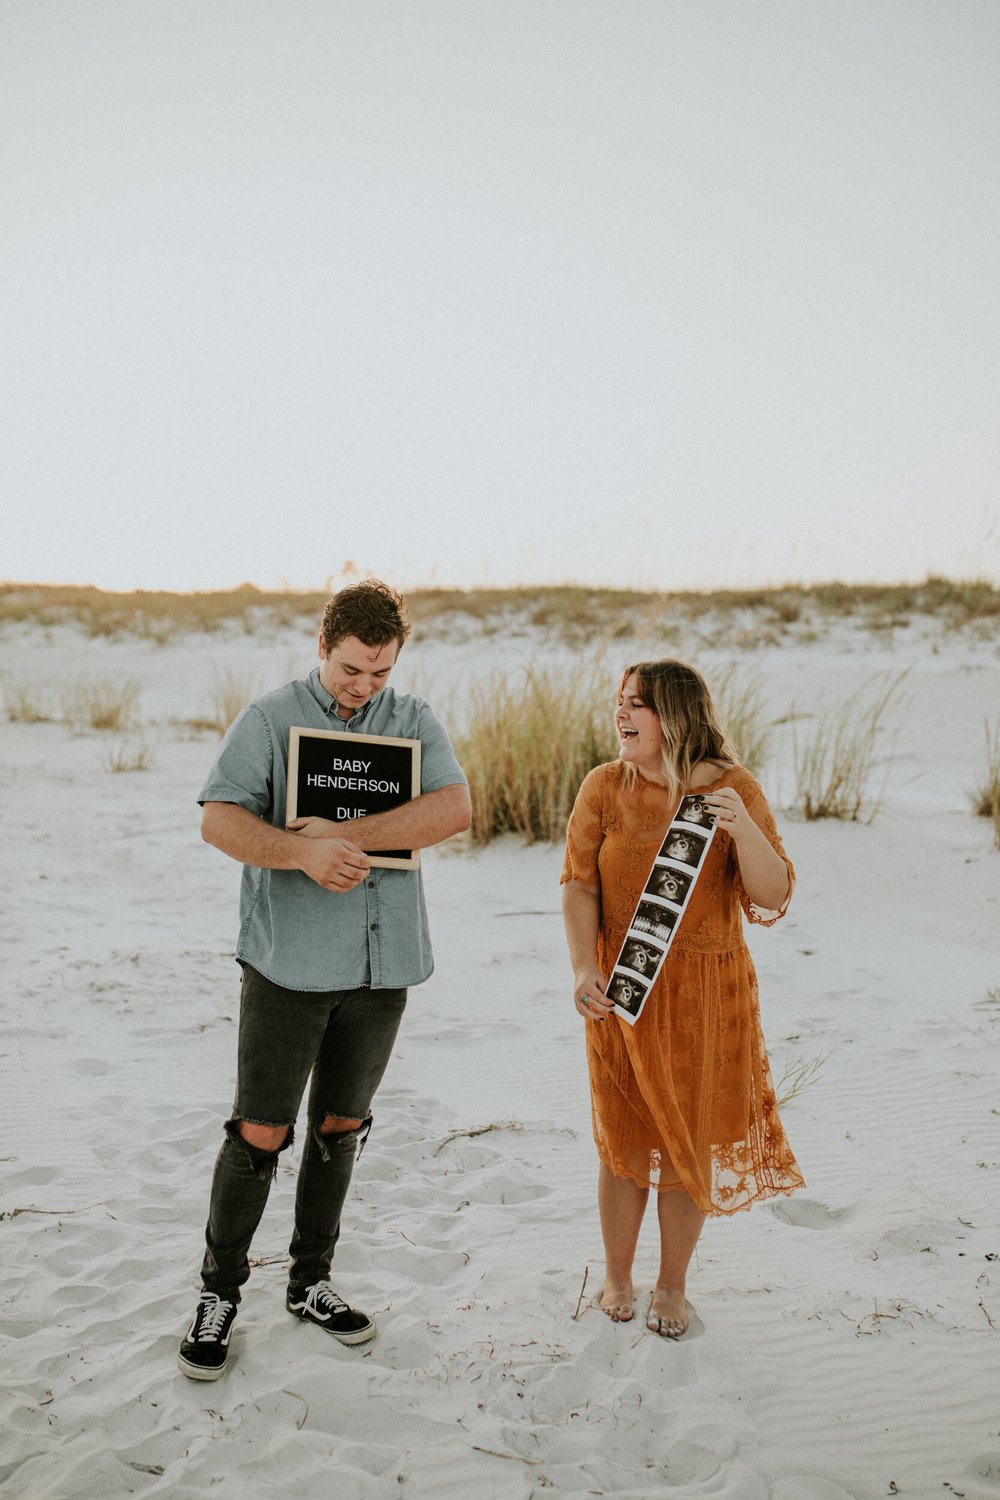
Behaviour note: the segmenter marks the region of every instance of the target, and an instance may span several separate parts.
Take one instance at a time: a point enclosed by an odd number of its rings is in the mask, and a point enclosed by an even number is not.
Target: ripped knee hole
[[[327,1114],[322,1121],[319,1127],[320,1134],[349,1133],[359,1130],[363,1123],[360,1119]]]

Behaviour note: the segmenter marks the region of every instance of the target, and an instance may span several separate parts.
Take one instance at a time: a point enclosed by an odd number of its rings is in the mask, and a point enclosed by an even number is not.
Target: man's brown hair
[[[401,648],[411,630],[402,596],[385,583],[377,579],[368,579],[360,583],[344,588],[331,598],[324,609],[321,625],[322,636],[327,652],[348,636],[355,637],[368,647],[383,647],[395,639]]]

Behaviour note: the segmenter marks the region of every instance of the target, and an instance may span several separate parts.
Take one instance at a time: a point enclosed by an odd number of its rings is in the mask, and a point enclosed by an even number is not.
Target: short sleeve
[[[421,743],[421,793],[427,793],[452,784],[467,784],[467,779],[458,762],[446,730],[426,703],[421,704],[417,735]]]
[[[763,791],[753,776],[748,771],[734,786],[742,798],[749,814],[785,864],[789,879],[789,892],[779,910],[762,909],[750,901],[745,891],[738,863],[733,852],[735,868],[735,889],[742,908],[749,922],[757,925],[772,926],[786,914],[794,888],[795,880],[794,867],[784,850],[774,817]]]
[[[587,775],[580,787],[568,824],[565,853],[560,884],[576,881],[595,889],[600,889],[598,859],[604,836],[603,821],[606,780],[601,768],[596,768]]]
[[[214,801],[236,804],[263,818],[270,818],[273,806],[273,747],[271,735],[265,715],[255,704],[250,704],[238,715],[227,731],[198,799],[201,804]]]

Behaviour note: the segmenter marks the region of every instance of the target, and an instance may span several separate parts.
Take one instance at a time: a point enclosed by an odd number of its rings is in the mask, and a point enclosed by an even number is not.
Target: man
[[[287,1309],[349,1345],[374,1336],[374,1319],[348,1305],[330,1285],[329,1272],[354,1161],[371,1127],[370,1105],[395,1041],[409,986],[426,980],[433,968],[420,871],[373,868],[366,852],[431,847],[469,826],[469,788],[443,728],[423,699],[397,693],[387,682],[409,629],[400,595],[374,579],[342,590],[326,605],[319,637],[319,664],[310,675],[254,700],[231,725],[200,795],[203,839],[243,864],[237,958],[243,969],[236,1098],[215,1167],[202,1268],[203,1291],[177,1360],[184,1375],[213,1381],[225,1370],[241,1288],[249,1276],[248,1251],[283,1150],[289,1148],[301,1099],[311,1073],[307,1135],[298,1176]],[[284,827],[289,728],[295,726],[416,739],[421,742],[421,795],[395,809],[346,822],[303,819]]]

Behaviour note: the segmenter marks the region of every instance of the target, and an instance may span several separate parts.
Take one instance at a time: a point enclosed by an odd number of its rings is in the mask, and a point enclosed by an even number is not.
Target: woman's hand
[[[602,1020],[614,1010],[614,1003],[605,994],[605,983],[595,966],[577,973],[574,1000],[576,1011],[585,1019]]]
[[[724,786],[703,795],[702,800],[715,817],[717,826],[732,837],[737,844],[750,830],[757,831],[756,825],[751,818],[740,795],[733,788]]]
[[[335,821],[316,816],[308,816],[294,819],[284,825],[288,831],[295,832],[314,839],[338,837],[339,824]]]

